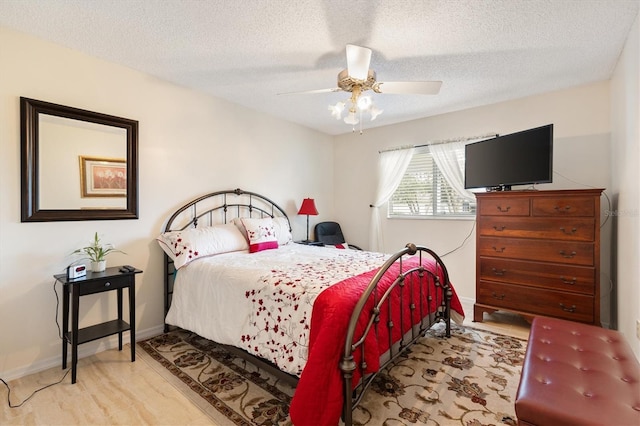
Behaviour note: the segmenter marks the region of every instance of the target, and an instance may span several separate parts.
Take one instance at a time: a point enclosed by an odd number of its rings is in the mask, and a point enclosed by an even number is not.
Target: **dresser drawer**
[[[478,226],[480,235],[486,236],[509,237],[516,237],[540,239],[551,239],[575,241],[594,241],[595,235],[595,221],[591,218],[559,218],[551,220],[548,218],[527,218],[486,216],[478,218]]]
[[[477,293],[477,303],[529,313],[588,323],[594,323],[594,300],[592,296],[526,287],[481,281]]]
[[[479,276],[481,280],[516,284],[562,291],[582,293],[588,295],[595,295],[595,268],[590,267],[563,265],[502,259],[480,257],[479,262]]]
[[[77,284],[73,284],[79,286],[79,293],[81,296],[91,294],[98,292],[111,290],[120,288],[124,288],[129,286],[130,280],[134,279],[134,275],[124,275],[121,277],[110,277],[103,279],[87,282],[82,282]]]
[[[551,262],[575,265],[594,266],[594,243],[567,241],[550,241],[527,239],[514,238],[480,237],[478,242],[477,253],[479,257],[495,257],[526,260]]]
[[[528,198],[495,197],[490,198],[483,198],[479,203],[479,215],[514,216],[529,216],[530,212],[530,204]]]
[[[532,204],[532,216],[578,216],[593,217],[595,213],[595,202],[593,197],[565,197],[560,196],[554,197],[534,198]]]

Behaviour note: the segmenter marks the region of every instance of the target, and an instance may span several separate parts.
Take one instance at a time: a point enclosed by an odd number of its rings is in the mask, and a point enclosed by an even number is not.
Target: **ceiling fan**
[[[349,104],[344,122],[354,126],[361,121],[363,113],[368,112],[372,121],[383,111],[375,106],[371,97],[362,93],[371,90],[376,93],[389,94],[417,94],[434,95],[439,93],[442,81],[433,81],[379,82],[376,78],[376,72],[369,68],[372,52],[369,48],[348,44],[346,48],[347,69],[341,71],[337,77],[337,88],[323,89],[301,92],[297,94],[305,94],[335,92],[345,91],[351,93],[350,98],[328,107],[332,115],[338,120],[342,118],[342,114],[348,104]]]

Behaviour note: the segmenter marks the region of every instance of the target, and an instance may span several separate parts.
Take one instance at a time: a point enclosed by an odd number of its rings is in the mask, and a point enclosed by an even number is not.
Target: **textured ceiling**
[[[0,24],[146,73],[334,135],[351,132],[351,126],[332,118],[326,106],[349,97],[346,92],[299,95],[280,95],[284,93],[336,87],[336,74],[346,67],[345,44],[352,43],[373,49],[371,65],[380,81],[411,81],[440,80],[444,82],[438,96],[373,94],[375,103],[385,112],[373,122],[364,122],[365,129],[609,79],[639,10],[640,0],[394,0],[338,0],[98,0],[0,0]]]

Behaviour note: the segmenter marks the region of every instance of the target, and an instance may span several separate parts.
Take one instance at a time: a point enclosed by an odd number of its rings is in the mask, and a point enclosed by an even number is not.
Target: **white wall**
[[[163,321],[163,284],[161,251],[154,239],[173,210],[196,196],[215,190],[239,188],[265,194],[284,208],[291,217],[295,240],[306,236],[306,217],[296,215],[303,197],[314,197],[321,215],[311,218],[311,225],[332,216],[333,198],[333,159],[331,138],[317,132],[208,96],[166,83],[150,76],[15,32],[0,28],[0,203],[0,376],[9,379],[61,363],[61,346],[55,321],[56,299],[53,290],[53,275],[63,272],[70,260],[68,253],[86,244],[96,231],[128,255],[114,254],[107,258],[110,264],[131,264],[145,271],[136,282],[138,337],[159,331]],[[139,220],[20,223],[20,129],[19,96],[31,98],[127,118],[139,121]],[[81,326],[114,318],[115,296],[83,296],[80,311]],[[80,346],[81,353],[90,353],[112,345],[112,338]]]
[[[385,148],[407,145],[419,145],[430,141],[493,133],[506,134],[550,123],[554,123],[554,175],[552,184],[537,185],[537,189],[576,189],[588,187],[610,188],[610,141],[609,82],[600,82],[595,84],[442,115],[372,130],[365,130],[363,134],[351,134],[335,138],[334,146],[336,183],[336,217],[342,224],[349,241],[366,247],[368,243],[370,204],[373,200],[377,181],[378,151]],[[445,253],[459,247],[475,226],[473,220],[448,220],[383,219],[385,251],[393,252],[403,248],[406,243],[411,242],[427,246],[439,253]],[[475,228],[464,247],[444,258],[459,296],[475,301]],[[602,323],[609,324],[609,259],[612,224],[608,221],[601,230],[602,250]],[[602,197],[603,223],[608,202]],[[387,211],[383,209],[380,217],[385,217]]]
[[[611,111],[612,131],[612,154],[613,186],[616,196],[612,217],[616,231],[613,237],[617,239],[617,261],[615,265],[616,298],[618,311],[617,322],[618,329],[623,332],[635,351],[636,357],[640,360],[640,339],[636,334],[636,321],[640,321],[640,245],[639,240],[640,230],[640,90],[640,16],[631,30],[612,79],[612,107]]]

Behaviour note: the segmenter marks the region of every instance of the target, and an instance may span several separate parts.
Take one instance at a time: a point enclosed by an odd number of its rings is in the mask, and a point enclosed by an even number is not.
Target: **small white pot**
[[[103,261],[91,262],[93,272],[101,272],[105,271],[106,267],[106,260],[101,260]]]

